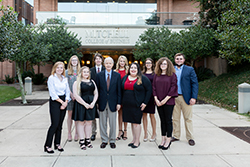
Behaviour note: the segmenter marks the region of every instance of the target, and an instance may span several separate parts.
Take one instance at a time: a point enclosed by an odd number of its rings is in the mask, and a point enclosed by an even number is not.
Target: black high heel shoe
[[[168,150],[166,149],[170,148],[171,142],[171,140],[167,147],[164,147],[163,145],[162,150]]]
[[[115,139],[117,140],[121,140],[123,138],[124,134],[125,133],[121,130],[118,130],[122,132],[122,134]]]
[[[54,149],[59,151],[62,152],[65,150],[62,148],[57,148],[61,145],[58,144],[56,145],[54,145]]]
[[[52,150],[49,151],[48,149],[50,148],[48,146],[44,146],[44,152],[46,152],[50,154],[54,153],[54,151]]]
[[[82,150],[86,150],[85,141],[84,139],[80,139],[79,141],[80,147]]]
[[[122,138],[123,140],[127,140],[128,139],[125,135],[125,131],[126,133],[127,131],[125,128],[123,134]]]
[[[161,149],[162,149],[164,145],[158,145],[158,148]]]
[[[85,138],[85,146],[89,148],[93,148],[92,144],[91,143],[90,138]]]

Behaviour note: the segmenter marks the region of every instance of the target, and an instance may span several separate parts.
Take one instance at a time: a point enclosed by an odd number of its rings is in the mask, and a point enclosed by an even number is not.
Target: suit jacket
[[[96,84],[96,75],[97,75],[96,71],[96,67],[95,66],[91,68],[90,67],[91,75],[91,80],[92,78],[95,82]],[[101,71],[105,70],[105,67],[102,65]]]
[[[110,83],[109,90],[107,91],[106,74],[106,70],[105,70],[103,71],[102,71],[96,75],[96,83],[98,88],[99,96],[98,100],[99,110],[100,112],[104,110],[108,102],[110,110],[115,113],[117,104],[121,104],[121,79],[120,74],[112,70]]]
[[[135,83],[133,87],[134,87],[134,91],[136,103],[138,107],[140,107],[142,103],[146,104],[146,106],[149,101],[152,94],[152,86],[150,81],[146,76],[142,75],[142,84],[138,85],[137,86],[137,82]],[[126,80],[128,76],[129,75],[125,75],[122,80],[122,88],[124,91],[124,85]]]
[[[197,99],[198,93],[198,82],[196,74],[193,67],[188,66],[184,65],[182,70],[180,83],[182,91],[182,94],[185,101],[188,105],[190,104],[189,102],[191,98]]]

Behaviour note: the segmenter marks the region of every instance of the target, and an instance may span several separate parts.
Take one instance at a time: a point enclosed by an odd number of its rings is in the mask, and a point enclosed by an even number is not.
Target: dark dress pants
[[[60,144],[61,138],[62,126],[63,122],[66,112],[66,108],[63,110],[60,109],[61,105],[62,104],[58,102],[54,100],[53,101],[50,97],[49,105],[50,115],[51,120],[51,124],[48,130],[47,136],[45,144],[45,146],[51,147],[52,145],[52,141],[54,136],[54,145]],[[65,95],[63,96],[59,96],[60,99],[64,101],[65,101]]]
[[[161,132],[162,136],[172,137],[173,126],[172,123],[172,117],[174,105],[169,105],[163,104],[165,105],[158,107],[157,105],[157,108],[159,115],[161,123]]]

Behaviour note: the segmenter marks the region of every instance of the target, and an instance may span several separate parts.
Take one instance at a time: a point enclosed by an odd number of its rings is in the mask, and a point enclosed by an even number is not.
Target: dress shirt
[[[178,94],[182,94],[182,91],[180,83],[182,70],[183,69],[183,65],[179,68],[176,66],[175,65],[177,79],[178,93]]]
[[[105,70],[105,77],[107,82],[108,74],[109,74],[110,82],[111,80],[112,69],[109,73],[106,69]]]
[[[58,78],[56,74],[52,75],[49,76],[51,77],[49,77],[47,82],[50,96],[53,99],[51,100],[55,100],[59,98],[59,96],[63,96],[64,95],[66,96],[66,100],[70,101],[70,92],[68,83],[67,78],[62,75],[62,80],[61,82],[59,78]]]
[[[98,66],[95,65],[96,70],[96,74],[98,73],[98,69],[99,67],[99,72],[103,71],[102,70],[102,65]]]

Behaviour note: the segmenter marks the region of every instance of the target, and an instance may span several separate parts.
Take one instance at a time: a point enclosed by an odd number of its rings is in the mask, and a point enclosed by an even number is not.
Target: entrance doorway
[[[81,65],[84,66],[84,65],[89,67],[90,68],[94,66],[95,64],[93,58],[95,53],[101,53],[104,59],[108,57],[112,57],[115,63],[113,68],[115,68],[117,61],[120,55],[123,55],[127,57],[129,64],[133,63],[131,62],[136,62],[140,64],[142,66],[143,63],[142,62],[135,59],[133,53],[132,54],[132,49],[87,49],[83,48],[81,51],[83,55],[83,57],[81,59]]]

